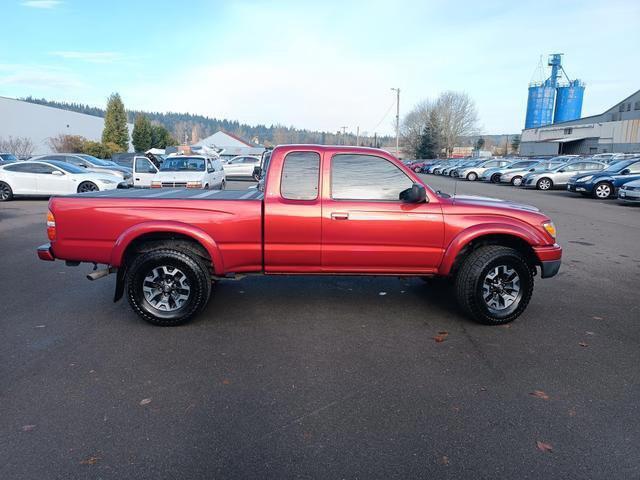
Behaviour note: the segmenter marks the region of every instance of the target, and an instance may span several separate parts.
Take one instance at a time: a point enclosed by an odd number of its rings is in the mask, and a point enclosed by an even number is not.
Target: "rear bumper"
[[[562,249],[559,245],[555,244],[551,246],[535,247],[533,249],[540,263],[541,269],[541,278],[547,278],[557,275],[561,265]]]
[[[38,256],[40,260],[49,261],[54,261],[55,257],[51,249],[51,245],[48,243],[38,247],[37,252]]]

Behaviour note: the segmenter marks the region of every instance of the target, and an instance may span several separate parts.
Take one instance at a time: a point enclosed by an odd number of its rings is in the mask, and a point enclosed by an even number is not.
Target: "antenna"
[[[457,191],[458,176],[457,174],[454,178],[454,187],[453,200],[453,204],[455,204]]]

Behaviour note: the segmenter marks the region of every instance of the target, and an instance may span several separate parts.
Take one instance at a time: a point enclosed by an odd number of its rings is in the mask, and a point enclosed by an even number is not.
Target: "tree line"
[[[155,112],[135,110],[129,110],[125,112],[127,122],[135,124],[141,116],[146,118],[152,125],[158,125],[164,127],[175,142],[184,143],[194,143],[221,130],[244,139],[249,142],[269,146],[287,143],[314,144],[341,144],[369,146],[388,146],[394,144],[394,137],[386,135],[380,136],[363,134],[359,137],[351,133],[331,132],[302,129],[278,124],[273,124],[269,126],[263,124],[253,125],[244,124],[235,120],[221,119],[187,113],[165,112]],[[29,102],[102,117],[106,116],[106,109],[83,104],[48,100],[41,98],[25,97],[20,100]],[[146,132],[141,138],[149,138]],[[147,127],[140,125],[143,130]]]

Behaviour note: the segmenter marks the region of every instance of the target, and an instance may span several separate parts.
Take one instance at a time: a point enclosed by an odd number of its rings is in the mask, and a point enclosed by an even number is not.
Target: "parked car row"
[[[617,197],[624,202],[640,202],[640,154],[599,154],[591,156],[566,155],[549,158],[506,158],[439,160],[416,161],[408,164],[421,173],[444,175],[468,181],[480,181],[546,191],[554,189],[562,189],[600,199],[607,199]]]

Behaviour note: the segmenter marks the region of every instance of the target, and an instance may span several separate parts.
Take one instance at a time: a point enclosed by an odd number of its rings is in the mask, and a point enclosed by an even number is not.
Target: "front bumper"
[[[590,193],[592,189],[591,186],[584,183],[568,183],[566,187],[568,191],[576,193]]]
[[[541,271],[541,278],[547,278],[557,275],[561,265],[562,249],[557,243],[551,246],[533,247],[534,252],[540,263]]]
[[[624,202],[635,203],[640,201],[640,191],[636,190],[619,189],[618,192],[618,199]]]
[[[48,243],[38,247],[37,252],[38,256],[40,260],[49,261],[54,261],[55,259],[50,243]]]

